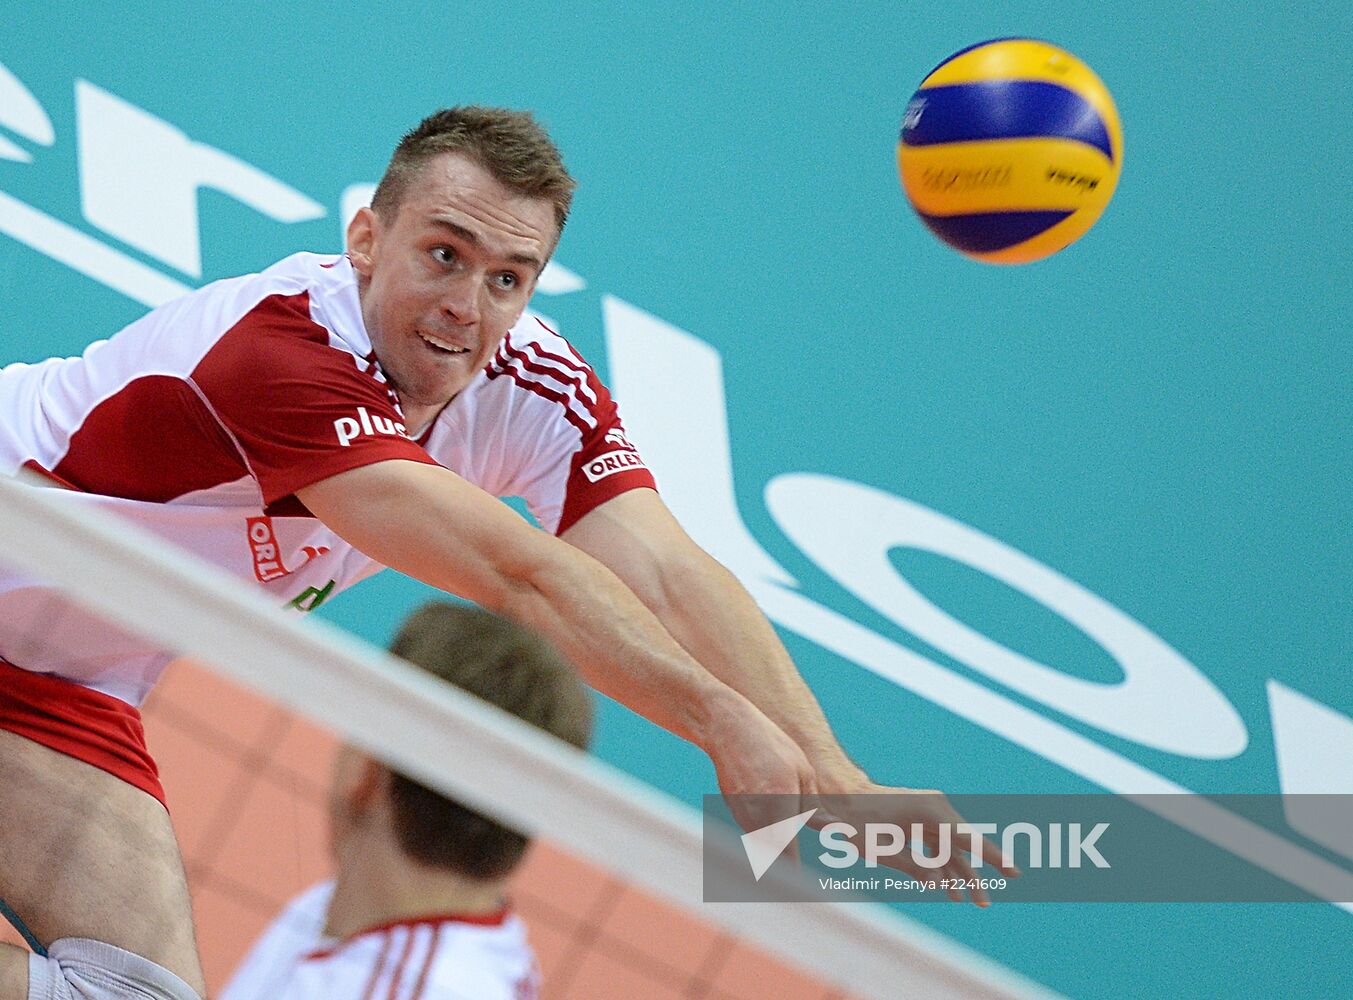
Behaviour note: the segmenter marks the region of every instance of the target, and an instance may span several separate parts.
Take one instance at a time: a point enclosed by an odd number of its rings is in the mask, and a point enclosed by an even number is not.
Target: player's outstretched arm
[[[384,461],[345,472],[298,491],[298,496],[312,513],[352,545],[379,562],[539,631],[576,665],[588,683],[666,729],[702,747],[714,762],[724,792],[811,794],[814,773],[796,743],[741,694],[712,675],[678,645],[644,604],[607,568],[578,549],[528,525],[505,505],[444,468],[407,461]]]
[[[889,821],[908,827],[919,822],[929,837],[940,823],[962,822],[942,794],[933,790],[890,788],[876,784],[848,757],[833,734],[821,709],[771,625],[736,578],[690,539],[655,492],[639,489],[622,494],[588,513],[561,537],[606,564],[640,597],[677,641],[714,675],[743,694],[800,745],[811,762],[824,807],[859,826],[868,821]],[[972,879],[973,871],[958,851],[951,865],[939,874],[954,878]],[[986,842],[983,856],[988,863],[999,867],[998,851]],[[973,901],[986,905],[986,893],[974,891]]]
[[[14,945],[0,943],[0,998],[16,998],[28,996],[28,970],[29,960],[27,951]]]
[[[655,491],[637,488],[614,498],[585,515],[560,537],[605,564],[649,607],[675,639],[710,672],[748,698],[798,743],[813,764],[821,792],[855,791],[869,780],[840,747],[817,701],[767,619],[739,581],[689,537]]]

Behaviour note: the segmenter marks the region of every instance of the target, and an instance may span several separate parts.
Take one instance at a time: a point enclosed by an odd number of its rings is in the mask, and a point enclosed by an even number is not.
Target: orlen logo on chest
[[[254,569],[256,577],[261,583],[287,575],[288,571],[281,561],[271,519],[265,516],[247,519],[248,536],[253,556]]]
[[[294,571],[284,565],[270,516],[261,516],[246,519],[248,537],[252,554],[255,575],[259,582],[267,582],[289,575]],[[302,546],[301,551],[305,564],[329,552],[328,546]]]
[[[343,417],[335,419],[333,423],[339,444],[344,447],[348,447],[354,439],[360,436],[377,434],[407,437],[407,431],[404,424],[371,413],[364,407],[357,407],[357,417]]]

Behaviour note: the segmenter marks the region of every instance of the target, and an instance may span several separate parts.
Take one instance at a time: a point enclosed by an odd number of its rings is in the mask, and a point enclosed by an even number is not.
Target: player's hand
[[[940,825],[949,824],[951,837],[949,862],[940,868],[927,868],[914,863],[909,849],[895,855],[879,857],[879,861],[922,881],[959,880],[965,883],[981,877],[974,870],[970,855],[971,835],[958,833],[956,826],[964,821],[941,791],[882,786],[866,780],[855,779],[845,783],[833,781],[819,797],[820,810],[810,823],[815,829],[839,819],[862,831],[867,823],[886,823],[899,826],[910,839],[913,824],[920,824],[926,854],[934,858],[938,853]],[[1021,873],[1017,867],[1003,865],[1000,849],[986,837],[979,841],[981,861],[1008,878],[1017,878]],[[989,895],[979,885],[968,892],[973,903],[984,908],[990,905]],[[964,897],[962,890],[950,888],[947,893],[952,901],[961,902]]]
[[[716,768],[719,786],[738,824],[746,831],[752,831],[816,806],[816,781],[814,771],[801,748],[765,715],[748,702],[715,732],[705,748]]]

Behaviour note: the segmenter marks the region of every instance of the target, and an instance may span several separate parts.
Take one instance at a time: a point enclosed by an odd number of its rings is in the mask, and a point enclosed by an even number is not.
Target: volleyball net
[[[328,763],[339,741],[353,744],[430,787],[539,839],[513,894],[543,959],[546,998],[607,995],[586,981],[635,980],[614,995],[729,997],[762,995],[770,975],[802,986],[775,990],[783,998],[896,997],[901,983],[909,995],[942,998],[1047,997],[1046,991],[925,927],[874,904],[802,903],[715,904],[703,902],[702,824],[698,812],[325,622],[273,607],[250,588],[123,521],[53,500],[54,490],[0,477],[0,564],[69,599],[126,635],[181,656],[153,691],[144,710],[151,752],[158,757],[193,889],[209,978],[218,989],[229,964],[288,896],[328,872],[323,815]],[[53,624],[36,602],[27,629],[36,652]],[[635,933],[641,927],[666,928],[667,934]],[[733,835],[718,850],[739,849]]]

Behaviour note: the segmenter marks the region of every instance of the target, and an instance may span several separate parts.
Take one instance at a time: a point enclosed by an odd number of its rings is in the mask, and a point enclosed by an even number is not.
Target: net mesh
[[[330,874],[325,788],[340,739],[356,741],[397,768],[526,830],[543,830],[513,882],[512,905],[526,922],[541,964],[545,998],[685,998],[819,1000],[891,995],[898,976],[935,986],[928,996],[1015,997],[1039,992],[917,928],[830,905],[724,908],[699,906],[699,841],[696,817],[581,755],[569,754],[526,727],[483,714],[482,706],[429,678],[325,627],[269,608],[251,594],[123,526],[52,502],[52,492],[0,480],[0,579],[7,568],[33,575],[71,597],[128,636],[150,635],[179,653],[142,706],[148,745],[156,758],[188,873],[204,970],[214,995],[263,928],[294,895]],[[37,609],[3,638],[5,657],[62,655],[51,641],[70,612],[60,601]],[[299,715],[282,702],[301,705],[324,722]],[[456,770],[427,765],[426,760],[463,762]],[[791,949],[800,966],[767,948]],[[19,944],[18,934],[0,926],[2,939]]]

